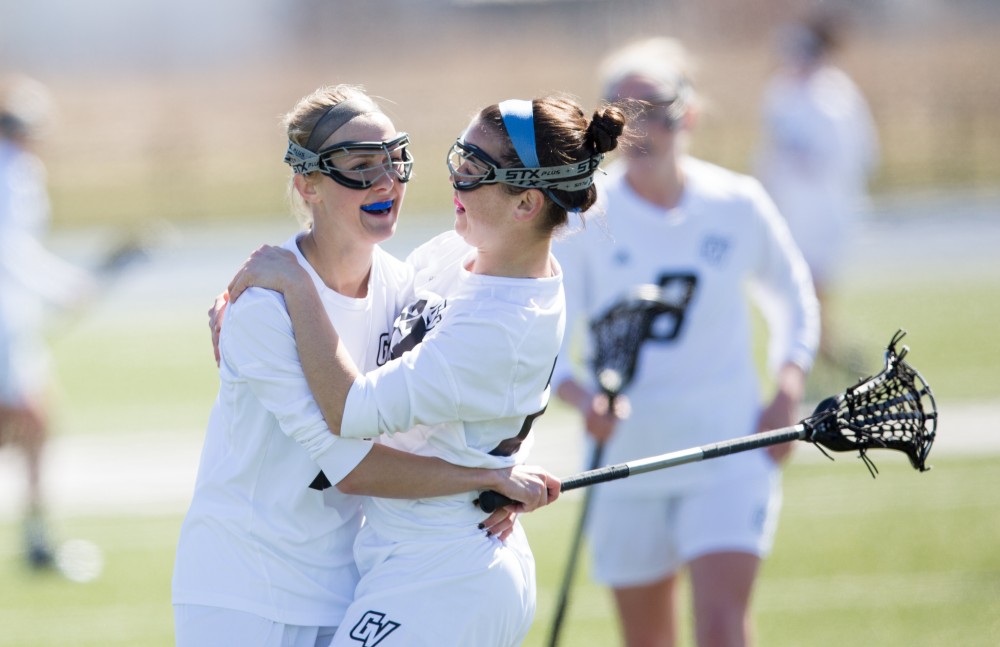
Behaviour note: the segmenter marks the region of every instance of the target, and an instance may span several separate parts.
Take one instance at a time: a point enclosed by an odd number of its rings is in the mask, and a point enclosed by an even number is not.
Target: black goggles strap
[[[378,107],[367,98],[355,96],[340,102],[330,107],[319,119],[313,129],[304,147],[306,149],[314,152],[338,129],[355,117],[379,111]]]

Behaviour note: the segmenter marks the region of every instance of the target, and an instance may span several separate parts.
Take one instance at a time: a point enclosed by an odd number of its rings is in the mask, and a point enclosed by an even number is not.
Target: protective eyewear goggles
[[[617,96],[611,96],[606,99],[610,102],[624,102],[634,112],[636,125],[643,126],[653,123],[662,125],[672,130],[677,128],[681,123],[690,106],[693,93],[693,89],[686,77],[680,76],[671,83],[669,88],[652,96],[647,96],[642,98]]]
[[[637,125],[641,126],[652,123],[659,124],[669,129],[674,129],[679,125],[688,107],[682,101],[674,100],[672,101],[642,101],[636,117]]]
[[[605,155],[599,154],[581,162],[563,166],[524,168],[503,168],[483,150],[458,138],[450,149],[446,160],[453,188],[460,191],[473,190],[483,185],[500,183],[522,188],[555,189],[566,191],[575,191],[585,189],[593,184],[593,174]]]
[[[413,158],[408,149],[409,141],[408,133],[401,133],[392,140],[379,142],[340,142],[315,153],[290,141],[284,160],[297,173],[308,173],[318,171],[347,188],[359,190],[368,189],[385,175],[404,184],[411,179],[413,164]]]

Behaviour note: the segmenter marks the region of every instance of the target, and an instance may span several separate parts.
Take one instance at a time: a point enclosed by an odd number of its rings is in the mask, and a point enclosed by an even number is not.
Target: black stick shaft
[[[561,492],[628,477],[634,475],[742,452],[796,440],[804,440],[808,438],[808,429],[803,423],[796,425],[693,448],[586,471],[563,480],[560,487]],[[480,508],[486,512],[492,512],[498,508],[514,502],[498,493],[490,491],[482,493],[479,500]]]
[[[562,482],[561,491],[568,490],[634,475],[751,450],[795,440],[806,439],[807,429],[804,424],[755,434],[735,439],[637,460],[586,472],[566,479]]]
[[[562,582],[558,601],[549,636],[548,647],[557,647],[558,645],[564,618],[568,607],[569,596],[576,569],[591,501],[593,490],[588,490],[585,495],[573,540]],[[596,443],[591,457],[590,470],[597,469],[602,462],[604,443]]]

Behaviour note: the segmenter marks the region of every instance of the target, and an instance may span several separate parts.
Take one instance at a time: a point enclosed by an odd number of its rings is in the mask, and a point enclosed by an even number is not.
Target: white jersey
[[[683,315],[672,320],[675,329],[652,332],[641,348],[634,379],[624,392],[633,404],[631,417],[619,423],[603,454],[608,465],[754,433],[760,410],[761,394],[752,350],[753,344],[747,288],[751,287],[770,329],[769,366],[774,369],[789,361],[809,369],[818,340],[818,309],[808,270],[776,209],[756,180],[692,158],[683,158],[684,191],[680,203],[673,209],[660,208],[639,197],[625,181],[623,164],[613,165],[601,186],[601,201],[586,217],[586,226],[558,243],[554,250],[564,270],[567,307],[567,338],[552,382],[557,385],[572,376],[595,389],[589,366],[589,334],[581,345],[571,338],[638,284],[675,285],[679,280],[694,287]],[[608,490],[626,495],[648,492],[666,493],[703,483],[724,469],[729,475],[754,462],[736,455],[607,483]]]
[[[763,101],[763,134],[757,161],[757,174],[782,213],[817,280],[828,281],[843,263],[847,243],[854,234],[859,215],[867,205],[867,182],[877,160],[878,148],[875,126],[864,98],[846,74],[833,66],[824,66],[807,77],[779,74],[768,84]]]
[[[382,435],[382,443],[414,454],[435,456],[457,465],[481,468],[499,468],[523,462],[532,421],[546,409],[550,393],[550,380],[564,330],[564,299],[561,273],[551,278],[523,279],[472,274],[465,267],[475,251],[455,233],[448,231],[416,249],[407,260],[415,269],[415,302],[400,315],[392,340],[392,361],[355,381],[346,400],[342,429],[344,436],[367,437]],[[367,499],[364,507],[368,522],[386,537],[404,540],[420,534],[474,531],[477,523],[487,516],[471,504],[476,492],[425,500]]]
[[[545,410],[550,392],[550,380],[564,329],[564,298],[560,271],[553,278],[523,279],[478,275],[464,268],[476,252],[452,231],[418,248],[408,259],[415,269],[415,302],[400,315],[391,343],[393,360],[374,372],[359,377],[349,391],[341,433],[364,437],[382,434],[382,443],[410,453],[433,456],[468,467],[497,468],[524,462],[532,421]],[[533,619],[536,599],[534,561],[520,525],[504,544],[476,527],[487,515],[474,505],[476,492],[416,500],[365,498],[366,522],[354,547],[361,580],[333,644],[338,647],[364,644],[409,647],[444,645],[475,645],[479,647],[511,647],[522,643]]]
[[[309,487],[321,469],[331,483],[337,483],[359,463],[371,448],[371,441],[336,437],[330,432],[306,382],[298,356],[291,322],[280,293],[250,288],[227,311],[221,339],[220,391],[209,421],[192,504],[181,530],[173,582],[173,603],[223,607],[243,611],[286,624],[314,626],[336,626],[353,597],[358,576],[351,548],[362,520],[360,497],[344,495],[331,486],[321,490]],[[371,370],[382,362],[395,315],[411,295],[412,270],[376,246],[366,299],[352,299],[327,288],[299,251],[294,238],[283,246],[294,252],[316,285],[328,314],[360,369]]]

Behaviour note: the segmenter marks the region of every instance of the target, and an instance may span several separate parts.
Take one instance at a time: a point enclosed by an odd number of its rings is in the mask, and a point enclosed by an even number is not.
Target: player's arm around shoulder
[[[254,252],[230,284],[229,289],[233,303],[237,302],[244,290],[256,285],[280,291],[285,309],[294,329],[292,343],[296,351],[298,369],[302,371],[310,389],[310,396],[320,407],[330,430],[339,435],[341,430],[344,404],[351,385],[359,375],[357,367],[332,324],[316,286],[291,251],[265,245]]]
[[[495,321],[455,309],[450,303],[444,321],[411,349],[376,370],[360,376],[354,382],[347,397],[341,433],[355,437],[369,437],[406,431],[417,425],[434,425],[451,422],[484,420],[504,415],[512,372],[513,345],[507,332]]]

